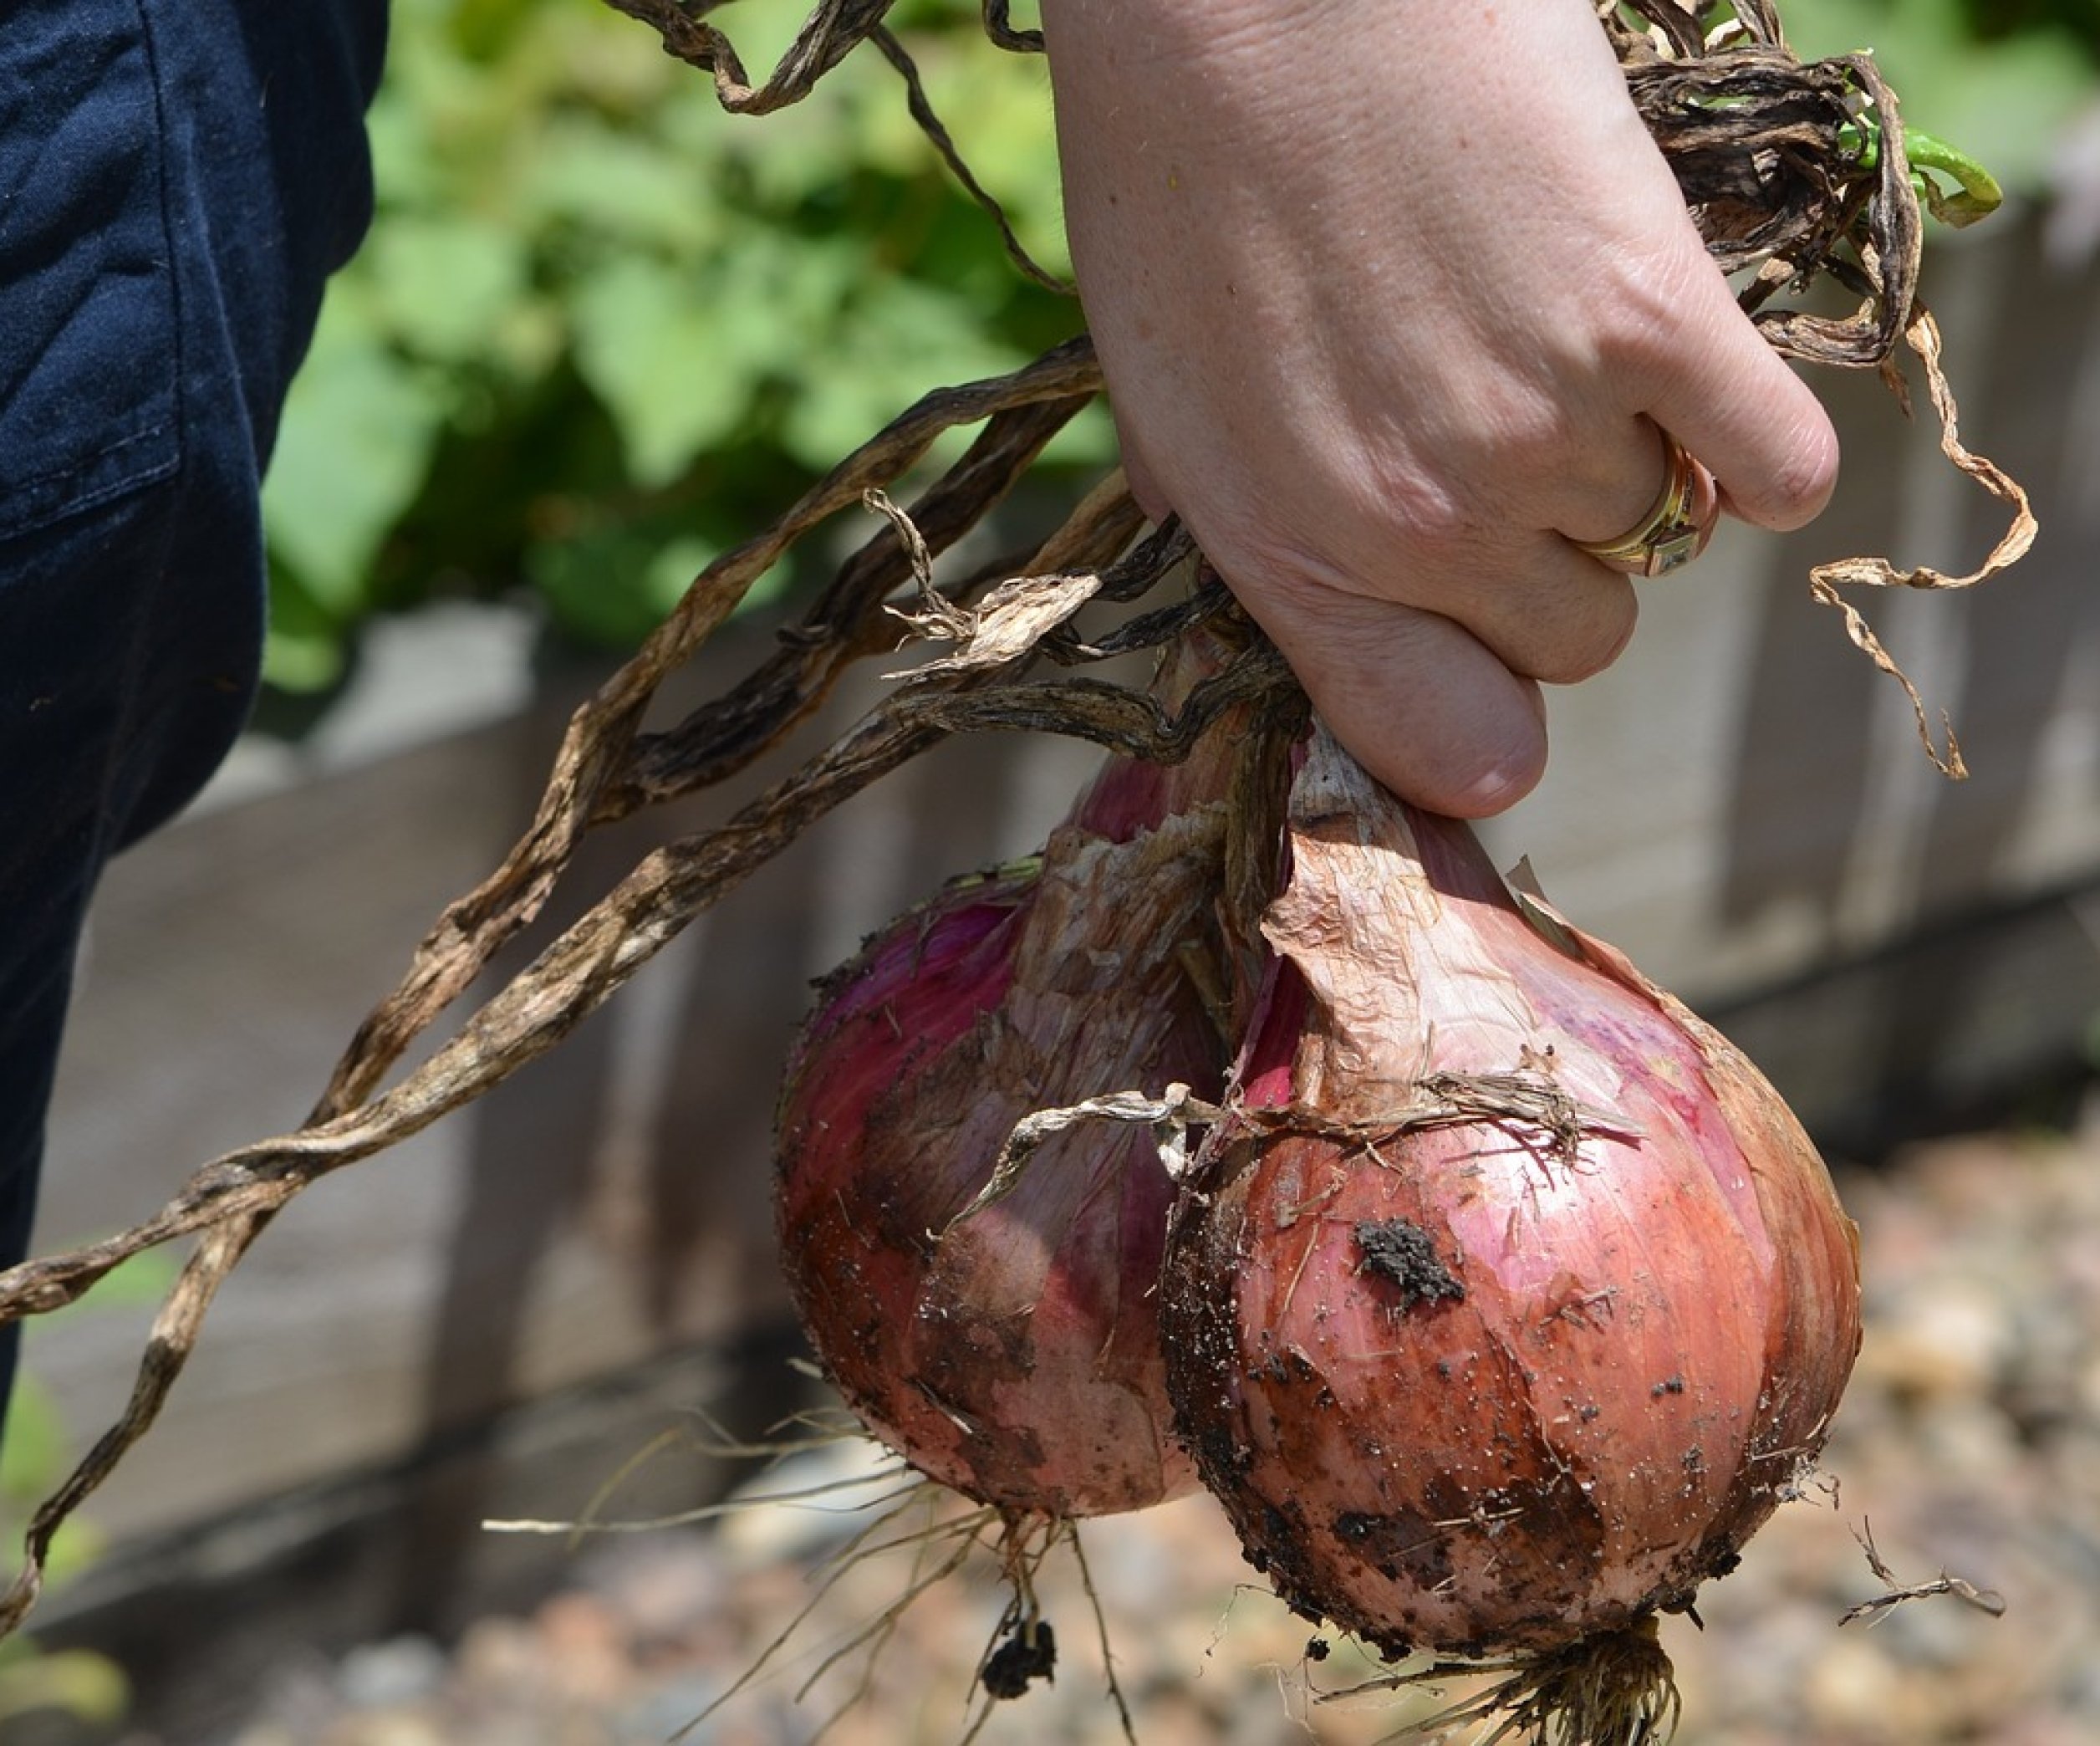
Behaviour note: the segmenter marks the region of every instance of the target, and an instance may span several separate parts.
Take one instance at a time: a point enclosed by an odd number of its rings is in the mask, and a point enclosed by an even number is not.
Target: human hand
[[[1290,661],[1333,731],[1389,789],[1437,811],[1480,817],[1507,807],[1537,783],[1546,758],[1541,682],[1577,682],[1610,663],[1634,630],[1634,586],[1576,548],[1623,534],[1656,499],[1668,431],[1717,477],[1726,509],[1770,528],[1797,527],[1821,510],[1836,480],[1837,438],[1819,402],[1741,314],[1634,105],[1588,0],[1394,6],[1389,0],[1043,0],[1073,250],[1134,488],[1154,515],[1170,507]]]

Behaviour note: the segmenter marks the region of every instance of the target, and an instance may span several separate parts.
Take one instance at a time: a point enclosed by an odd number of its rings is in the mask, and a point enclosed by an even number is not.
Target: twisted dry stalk
[[[1173,525],[1147,536],[1119,475],[1106,480],[1027,563],[935,587],[930,565],[1007,497],[1053,436],[1101,390],[1091,347],[1082,336],[1009,375],[931,393],[846,459],[771,525],[704,569],[668,620],[573,718],[533,819],[501,866],[439,916],[398,987],[359,1027],[305,1125],[206,1164],[160,1212],[116,1237],[0,1273],[0,1322],[48,1312],[78,1299],[121,1261],[162,1243],[199,1239],[154,1325],[128,1406],[30,1524],[23,1570],[0,1602],[0,1636],[16,1628],[36,1601],[53,1534],[149,1429],[192,1350],[215,1294],[279,1208],[323,1176],[390,1147],[461,1107],[555,1045],[694,918],[764,865],[823,813],[951,733],[997,728],[1076,734],[1134,755],[1174,762],[1226,705],[1292,684],[1273,651],[1260,642],[1167,719],[1144,695],[1090,678],[1028,681],[1038,655],[1069,666],[1168,641],[1193,618],[1231,609],[1214,584],[1131,617],[1111,635],[1080,638],[1073,616],[1089,602],[1137,603],[1189,571],[1191,544]],[[1743,300],[1776,347],[1815,361],[1884,370],[1900,340],[1924,360],[1950,457],[2015,508],[2015,524],[1976,575],[1955,578],[1857,559],[1817,572],[1815,588],[1844,610],[1855,641],[1895,671],[1838,585],[1965,586],[2012,561],[2032,537],[2032,518],[2016,484],[1960,446],[1931,321],[1915,299],[1919,227],[1895,105],[1863,56],[1804,68],[1787,53],[1768,0],[1735,0],[1729,31],[1712,35],[1712,6],[1631,0],[1601,9],[1644,116],[1672,163],[1717,260],[1754,274]],[[761,760],[823,702],[849,666],[895,647],[899,592],[910,589],[920,629],[951,640],[953,651],[907,673],[864,718],[724,823],[659,849],[469,1017],[424,1064],[382,1091],[405,1052],[537,916],[589,830],[711,786]],[[726,110],[757,115],[798,100],[860,42],[874,38],[944,157],[961,167],[901,47],[882,27],[889,0],[822,0],[772,78],[754,85],[702,0],[606,0],[658,30],[667,51],[709,73]],[[832,518],[864,504],[885,518],[757,669],[663,732],[640,731],[650,702],[772,567]],[[885,497],[947,430],[981,426],[966,453],[901,511]],[[1834,278],[1861,299],[1849,318],[1806,314],[1780,301],[1819,278]],[[986,0],[986,29],[1002,48],[1039,51],[1040,38],[1011,27],[1002,0]],[[1879,163],[1863,166],[1852,124],[1863,106],[1879,117]]]
[[[188,1355],[213,1295],[278,1208],[319,1177],[400,1141],[475,1099],[556,1044],[682,929],[832,808],[953,732],[1014,727],[1079,734],[1155,762],[1175,762],[1217,712],[1252,692],[1285,682],[1280,661],[1261,646],[1165,718],[1143,694],[1088,679],[1021,683],[1037,648],[1085,601],[1148,588],[1186,554],[1187,542],[1170,527],[1123,555],[1141,524],[1118,475],[1088,496],[1015,579],[965,619],[970,635],[955,653],[906,677],[859,722],[719,826],[658,849],[472,1015],[431,1059],[388,1090],[375,1092],[390,1067],[541,908],[587,830],[721,779],[757,759],[820,704],[850,661],[896,641],[887,598],[914,568],[982,518],[1010,490],[1040,447],[1083,402],[1093,363],[1078,344],[1014,375],[930,397],[844,463],[764,534],[710,566],[670,621],[574,717],[534,821],[501,868],[439,917],[400,987],[362,1024],[306,1126],[214,1160],[153,1218],[108,1240],[0,1274],[0,1319],[50,1311],[77,1299],[116,1264],[151,1246],[203,1233],[155,1323],[127,1409],[31,1522],[24,1568],[0,1605],[0,1632],[16,1626],[38,1597],[51,1535],[149,1428]],[[882,532],[849,559],[778,654],[737,687],[660,735],[636,732],[646,703],[748,588],[794,542],[863,496],[889,517]],[[973,448],[905,513],[879,497],[942,429],[992,414]],[[1224,609],[1216,590],[1133,623],[1129,635],[1072,658],[1167,640],[1193,616]]]

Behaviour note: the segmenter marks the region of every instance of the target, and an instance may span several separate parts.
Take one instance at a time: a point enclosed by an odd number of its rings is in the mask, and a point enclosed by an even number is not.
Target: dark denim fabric
[[[256,680],[265,606],[258,487],[289,378],[308,343],[327,274],[350,254],[370,219],[372,189],[362,120],[384,49],[385,0],[0,0],[0,1266],[20,1258],[28,1240],[47,1103],[79,931],[107,857],[180,809],[216,767],[247,717]],[[0,1340],[0,1408],[13,1369],[14,1340]]]

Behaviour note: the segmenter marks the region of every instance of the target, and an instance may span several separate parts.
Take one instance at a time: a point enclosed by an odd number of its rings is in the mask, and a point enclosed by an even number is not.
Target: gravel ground
[[[1842,1184],[1863,1233],[1869,1318],[1862,1359],[1824,1463],[1829,1488],[1785,1507],[1751,1545],[1741,1570],[1701,1596],[1705,1629],[1664,1622],[1684,1698],[1683,1746],[1916,1746],[1940,1742],[2082,1746],[2100,1739],[2100,1121],[2074,1136],[1939,1141]],[[814,1740],[828,1715],[835,1746],[953,1746],[968,1733],[971,1675],[998,1622],[1005,1593],[988,1555],[931,1587],[887,1631],[873,1657],[849,1646],[913,1580],[910,1551],[838,1565],[838,1554],[874,1518],[838,1493],[821,1508],[754,1508],[710,1529],[599,1539],[579,1556],[573,1585],[526,1618],[487,1618],[448,1651],[419,1638],[373,1644],[333,1663],[288,1670],[229,1746],[635,1746],[679,1738],[699,1746],[772,1746]],[[1088,1528],[1084,1547],[1138,1739],[1147,1746],[1253,1746],[1378,1741],[1424,1710],[1420,1698],[1313,1699],[1374,1670],[1342,1644],[1317,1666],[1305,1659],[1308,1631],[1260,1590],[1212,1506],[1200,1499]],[[997,1708],[977,1738],[986,1743],[1107,1743],[1122,1738],[1078,1563],[1065,1551],[1046,1561],[1037,1587],[1061,1651],[1056,1681]],[[1840,1614],[1883,1591],[1855,1536],[1868,1524],[1885,1565],[1909,1585],[1950,1575],[2003,1596],[2002,1619],[1944,1593],[1840,1627]],[[849,1445],[793,1463],[770,1487],[847,1477],[865,1458]],[[728,1687],[811,1601],[827,1556],[838,1576],[760,1677],[732,1694]]]

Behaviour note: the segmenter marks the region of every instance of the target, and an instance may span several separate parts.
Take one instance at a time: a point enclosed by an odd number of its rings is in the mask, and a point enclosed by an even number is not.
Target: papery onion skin
[[[879,936],[827,986],[790,1063],[780,1110],[777,1209],[784,1265],[805,1325],[830,1376],[872,1431],[935,1480],[1007,1511],[1081,1518],[1145,1507],[1196,1489],[1195,1470],[1173,1437],[1158,1340],[1156,1281],[1173,1186],[1149,1128],[1088,1121],[1036,1149],[1012,1192],[955,1223],[987,1182],[1001,1147],[1022,1117],[1109,1093],[1185,1084],[1205,1099],[1217,1095],[1229,1052],[1190,967],[1214,952],[1230,741],[1222,735],[1171,769],[1120,759],[1109,765],[1036,862],[956,884]]]
[[[1818,1449],[1859,1344],[1857,1241],[1821,1160],[1779,1098],[1736,1049],[1607,948],[1552,918],[1528,919],[1465,825],[1414,811],[1384,793],[1322,733],[1292,791],[1290,875],[1264,926],[1277,956],[1239,1072],[1235,1113],[1211,1132],[1172,1227],[1161,1293],[1171,1389],[1185,1437],[1255,1560],[1287,1600],[1394,1654],[1418,1646],[1468,1656],[1554,1648],[1688,1602],[1700,1581],[1722,1574]]]

